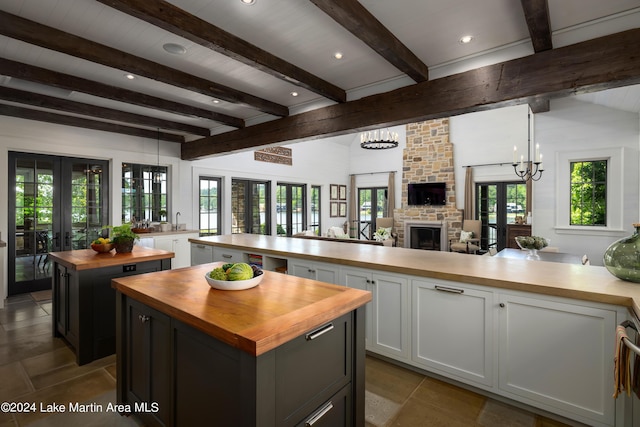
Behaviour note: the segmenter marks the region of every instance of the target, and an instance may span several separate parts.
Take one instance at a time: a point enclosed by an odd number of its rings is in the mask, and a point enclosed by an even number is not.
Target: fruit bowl
[[[250,279],[244,280],[228,281],[230,280],[218,280],[210,278],[209,275],[210,271],[205,274],[205,277],[208,283],[212,288],[222,290],[243,290],[252,288],[258,285],[262,281],[264,274],[259,275]]]
[[[106,243],[100,244],[92,243],[90,248],[99,253],[105,253],[109,252],[113,249],[114,245],[110,243]]]

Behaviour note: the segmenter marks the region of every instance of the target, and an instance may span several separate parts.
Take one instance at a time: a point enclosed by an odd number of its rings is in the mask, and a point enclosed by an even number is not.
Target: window
[[[313,185],[315,186],[311,186],[311,209],[310,224],[308,229],[312,230],[317,235],[321,235],[321,186],[317,186]]]
[[[270,225],[270,182],[266,181],[257,181],[237,179],[232,179],[232,233],[271,234]]]
[[[221,201],[220,197],[221,179],[209,177],[200,177],[199,182],[199,232],[200,236],[216,235],[221,233],[221,217],[219,214],[221,210]]]
[[[607,160],[591,160],[589,161],[578,161],[570,163],[570,224],[584,226],[606,226],[607,212]]]
[[[147,165],[122,163],[122,223],[134,221],[167,221],[167,209],[168,189],[167,185],[168,167]]]
[[[623,236],[627,234],[624,228],[625,220],[625,173],[629,173],[630,168],[637,168],[637,163],[634,164],[632,153],[621,147],[609,147],[600,149],[592,149],[576,151],[558,152],[556,156],[557,162],[555,166],[556,176],[556,190],[555,194],[556,208],[555,231],[559,234],[586,235],[596,235],[614,237]],[[602,162],[606,160],[606,184],[605,193],[606,206],[604,212],[604,223],[597,225],[572,223],[572,164],[577,163]]]
[[[306,185],[300,184],[283,184],[281,183],[277,185],[276,200],[277,235],[282,236],[291,236],[306,229]]]

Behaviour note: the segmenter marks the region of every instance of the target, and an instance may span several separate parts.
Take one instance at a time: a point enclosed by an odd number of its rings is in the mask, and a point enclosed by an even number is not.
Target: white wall
[[[539,143],[543,154],[545,171],[541,180],[533,183],[533,234],[546,237],[563,252],[587,254],[593,264],[602,266],[602,256],[607,247],[616,240],[633,232],[631,224],[638,221],[640,185],[638,152],[640,146],[639,115],[578,101],[572,97],[552,101],[550,111],[534,115],[532,133],[532,143]],[[479,182],[517,180],[511,165],[514,143],[520,152],[524,152],[527,141],[527,105],[518,106],[452,117],[450,125],[450,138],[454,145],[454,158],[456,177],[457,203],[459,208],[463,207],[464,166],[504,162],[503,166],[474,167],[474,181]],[[581,152],[602,148],[612,150],[624,150],[622,170],[610,170],[611,174],[622,174],[621,200],[608,200],[612,214],[620,217],[620,225],[606,228],[588,227],[570,231],[561,225],[557,215],[559,203],[570,203],[564,198],[560,198],[556,180],[558,164],[556,158],[564,153],[573,153],[579,156]]]

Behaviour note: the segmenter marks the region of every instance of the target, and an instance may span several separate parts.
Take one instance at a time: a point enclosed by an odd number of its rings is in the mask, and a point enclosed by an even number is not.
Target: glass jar
[[[636,230],[632,236],[621,239],[610,245],[605,252],[603,261],[605,266],[609,272],[620,279],[640,283],[640,223],[636,223],[632,225]]]

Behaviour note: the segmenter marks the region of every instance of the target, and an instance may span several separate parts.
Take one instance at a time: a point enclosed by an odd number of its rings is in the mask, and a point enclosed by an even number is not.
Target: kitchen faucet
[[[178,217],[182,214],[179,212],[177,212],[176,215],[175,230],[177,231],[179,226],[178,225]]]

